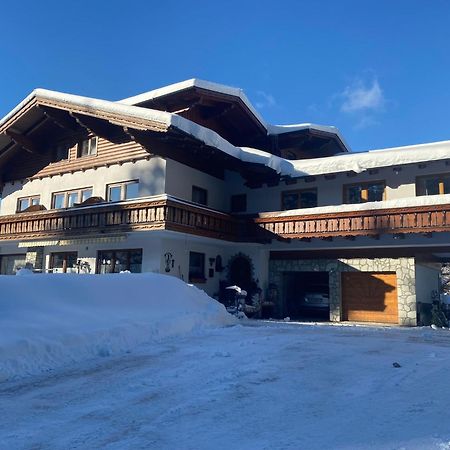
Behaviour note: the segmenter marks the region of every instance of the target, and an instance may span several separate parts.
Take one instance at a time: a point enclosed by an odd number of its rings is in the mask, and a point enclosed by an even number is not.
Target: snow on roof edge
[[[450,159],[450,141],[446,141],[384,149],[358,153],[348,153],[335,156],[302,160],[287,160],[262,150],[235,146],[223,138],[216,132],[180,116],[172,113],[109,101],[63,93],[42,89],[36,89],[0,121],[0,126],[4,123],[33,98],[38,97],[81,106],[114,114],[123,115],[140,119],[155,121],[177,128],[182,131],[193,136],[207,145],[216,148],[233,157],[245,162],[264,165],[284,176],[296,177],[353,171],[359,173],[372,168],[385,167],[445,159]]]
[[[265,121],[258,111],[254,107],[241,88],[234,87],[208,81],[194,78],[175,83],[127,98],[121,100],[116,103],[131,104],[141,103],[179,91],[187,89],[191,87],[197,87],[201,89],[218,92],[224,94],[239,97],[261,124],[267,129],[267,125]]]
[[[195,78],[175,83],[127,98],[118,101],[117,103],[132,105],[138,104],[179,91],[194,87],[217,92],[233,96],[240,98],[251,112],[264,127],[268,134],[281,134],[306,129],[313,129],[334,134],[339,138],[348,151],[351,151],[350,147],[337,128],[333,126],[320,125],[311,123],[299,124],[273,125],[266,122],[247,97],[243,89],[212,82]]]

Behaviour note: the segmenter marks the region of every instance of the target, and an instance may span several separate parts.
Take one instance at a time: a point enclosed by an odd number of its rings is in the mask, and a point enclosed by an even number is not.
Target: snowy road
[[[313,449],[317,448],[450,449],[450,332],[445,330],[347,327],[260,323],[256,326],[242,326],[206,331],[185,337],[168,339],[157,345],[142,346],[133,352],[120,357],[106,357],[82,366],[20,381],[0,383],[0,449],[7,449],[193,449]],[[394,369],[393,362],[398,362],[402,367]]]

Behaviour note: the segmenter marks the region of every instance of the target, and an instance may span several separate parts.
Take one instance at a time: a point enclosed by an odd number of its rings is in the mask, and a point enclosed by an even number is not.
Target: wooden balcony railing
[[[0,240],[18,240],[42,238],[61,238],[146,230],[169,230],[233,241],[240,241],[248,236],[248,221],[240,220],[227,214],[168,198],[162,199],[111,204],[106,203],[93,206],[15,214],[16,215],[0,216]]]
[[[419,233],[450,231],[450,205],[438,205],[383,209],[295,216],[278,216],[274,213],[264,213],[258,218],[240,218],[168,197],[113,204],[108,203],[62,210],[52,210],[0,216],[0,240],[21,240],[88,236],[147,230],[168,230],[231,241],[266,242],[272,238],[328,238],[336,236],[349,237],[361,235],[369,235]]]
[[[276,214],[264,213],[254,220],[257,225],[270,233],[286,238],[324,238],[336,236],[348,237],[362,235],[379,235],[387,233],[393,234],[424,233],[450,231],[450,204],[445,205],[417,206],[410,207],[331,213],[277,217]]]

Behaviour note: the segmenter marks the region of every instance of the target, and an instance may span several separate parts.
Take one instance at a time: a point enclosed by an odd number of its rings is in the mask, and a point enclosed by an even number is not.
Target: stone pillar
[[[26,255],[26,268],[30,268],[30,269],[42,272],[44,271],[44,247],[28,247]]]

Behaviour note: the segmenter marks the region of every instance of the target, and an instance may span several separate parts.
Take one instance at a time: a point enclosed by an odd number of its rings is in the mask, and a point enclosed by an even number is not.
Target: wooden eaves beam
[[[40,146],[34,142],[28,137],[10,130],[6,130],[5,134],[13,141],[18,145],[21,147],[26,151],[30,153],[37,153],[41,150],[41,146]]]

